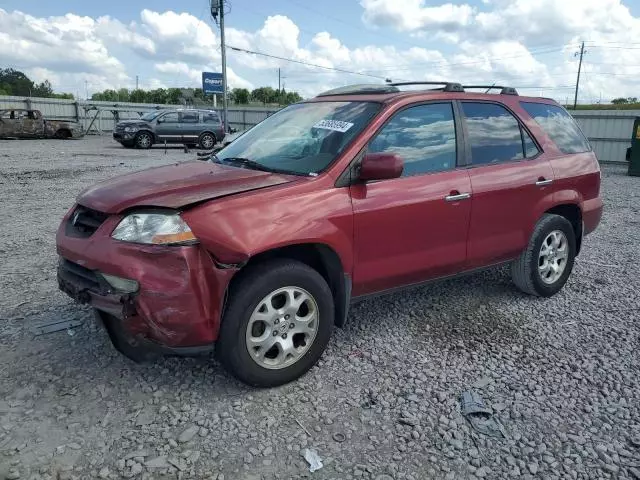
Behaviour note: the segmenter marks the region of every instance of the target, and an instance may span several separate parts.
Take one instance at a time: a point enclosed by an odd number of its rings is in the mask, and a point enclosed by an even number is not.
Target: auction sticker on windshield
[[[322,120],[314,125],[313,124],[313,128],[324,129],[341,132],[343,133],[347,131],[354,125],[353,123],[335,120]]]

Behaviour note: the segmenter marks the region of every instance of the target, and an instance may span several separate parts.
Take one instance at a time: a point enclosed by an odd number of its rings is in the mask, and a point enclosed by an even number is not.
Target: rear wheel
[[[538,296],[549,297],[561,290],[571,273],[574,263],[576,251],[576,244],[575,233],[571,224],[567,219],[559,215],[545,214],[539,221],[534,230],[527,248],[512,265],[512,277],[516,286],[525,293]]]
[[[291,260],[274,260],[254,267],[242,275],[230,293],[229,303],[224,316],[216,351],[220,360],[233,375],[247,384],[263,387],[273,387],[293,381],[311,368],[321,356],[330,338],[334,319],[334,310],[332,294],[326,282],[320,274],[303,263]]]
[[[199,138],[199,142],[198,143],[201,148],[207,150],[211,149],[215,146],[216,142],[216,136],[211,133],[206,132],[202,134]]]
[[[55,137],[59,139],[66,139],[71,138],[72,135],[70,131],[66,129],[60,129],[55,133]]]
[[[143,149],[147,149],[151,147],[153,143],[153,139],[151,134],[147,132],[141,132],[136,135],[135,142],[135,147]]]

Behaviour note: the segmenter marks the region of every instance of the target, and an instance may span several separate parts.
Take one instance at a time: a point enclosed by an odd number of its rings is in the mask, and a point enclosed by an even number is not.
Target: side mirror
[[[397,178],[401,176],[403,171],[403,161],[400,156],[392,153],[369,153],[364,156],[360,166],[359,179],[363,181],[367,181],[389,179]]]

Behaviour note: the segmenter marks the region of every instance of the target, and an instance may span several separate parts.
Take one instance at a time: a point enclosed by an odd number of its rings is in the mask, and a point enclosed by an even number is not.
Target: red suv
[[[320,358],[334,327],[346,323],[350,303],[357,299],[509,262],[516,287],[529,294],[547,297],[559,292],[567,280],[585,235],[596,229],[602,214],[599,165],[590,145],[570,115],[552,99],[520,97],[515,90],[503,87],[497,94],[473,93],[459,84],[445,83],[409,91],[398,89],[399,85],[363,85],[336,89],[278,111],[208,159],[150,169],[101,182],[78,195],[77,203],[64,218],[57,233],[59,287],[76,300],[94,307],[118,350],[137,361],[154,351],[189,355],[214,349],[219,359],[238,378],[252,385],[275,386],[298,378]]]

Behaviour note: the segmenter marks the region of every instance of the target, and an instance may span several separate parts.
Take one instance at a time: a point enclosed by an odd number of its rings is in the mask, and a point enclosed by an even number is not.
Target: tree
[[[128,89],[126,88],[120,88],[117,93],[117,97],[118,101],[123,102],[128,102],[130,97],[130,93]]]
[[[147,100],[147,94],[148,93],[143,90],[140,89],[136,89],[131,91],[129,95],[129,101],[135,103],[145,103]]]
[[[253,100],[261,102],[266,105],[268,103],[277,103],[278,99],[278,92],[271,87],[259,87],[261,88],[254,89],[251,93],[251,97]]]
[[[622,98],[617,98],[612,100],[612,104],[618,105],[621,104],[627,104],[628,102],[629,101],[625,98],[620,97]]]
[[[22,72],[9,68],[7,69],[0,69],[0,87],[11,95],[20,96],[31,96],[34,88],[34,83]]]
[[[293,91],[291,92],[287,92],[284,97],[284,103],[288,105],[294,103],[298,102],[302,100],[302,98],[297,92]]]
[[[38,97],[51,97],[53,94],[53,89],[50,82],[46,80],[39,84],[35,85],[32,91],[32,95]]]
[[[167,103],[168,96],[166,90],[162,88],[159,88],[154,90],[149,91],[147,96],[149,103],[162,104]]]
[[[169,104],[177,104],[181,103],[182,93],[181,89],[177,88],[169,88],[167,91],[167,100]]]
[[[250,93],[248,89],[242,88],[234,88],[231,93],[233,100],[236,105],[245,105],[249,103],[249,99]]]

